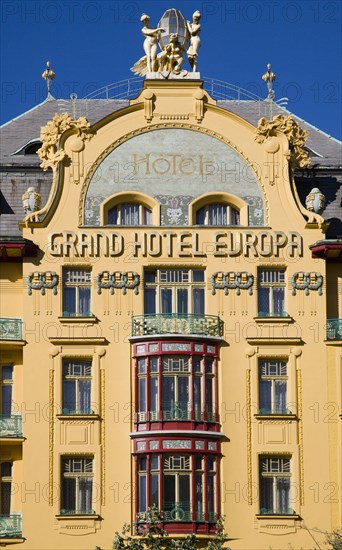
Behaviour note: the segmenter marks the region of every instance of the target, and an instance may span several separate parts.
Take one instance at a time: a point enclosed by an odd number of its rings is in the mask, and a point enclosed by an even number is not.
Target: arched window
[[[197,198],[190,204],[190,225],[223,226],[235,226],[239,225],[248,226],[248,204],[240,197],[223,192],[217,193],[208,193]]]
[[[108,225],[152,225],[152,210],[141,204],[132,202],[122,203],[115,206],[108,210]]]
[[[239,210],[227,204],[223,203],[213,203],[204,206],[196,211],[196,225],[222,226],[229,225],[240,225],[240,215]]]
[[[107,198],[101,205],[101,225],[123,225],[127,226],[150,225],[159,225],[160,221],[160,203],[150,196],[137,192],[122,192]]]

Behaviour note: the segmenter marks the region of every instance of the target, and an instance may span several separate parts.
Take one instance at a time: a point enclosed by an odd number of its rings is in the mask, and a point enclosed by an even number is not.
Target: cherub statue
[[[160,32],[161,33],[166,31],[161,28],[154,29],[150,29],[149,25],[150,19],[149,15],[143,14],[140,20],[144,25],[142,32],[145,37],[143,47],[146,55],[147,65],[147,72],[153,72],[156,70],[155,63],[156,65],[157,49],[157,44]]]
[[[201,14],[198,10],[193,13],[193,22],[187,21],[188,30],[190,35],[190,45],[187,51],[188,59],[194,73],[197,69],[198,51],[200,47],[201,43],[200,36],[201,26],[199,23],[201,16]]]

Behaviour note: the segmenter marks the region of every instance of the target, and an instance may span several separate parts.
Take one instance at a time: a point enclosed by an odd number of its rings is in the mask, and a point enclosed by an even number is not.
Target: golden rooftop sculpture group
[[[183,77],[199,78],[199,73],[197,73],[198,53],[201,44],[200,37],[201,26],[199,22],[202,14],[198,11],[195,11],[192,17],[192,22],[186,21],[179,10],[169,9],[164,14],[155,29],[150,29],[150,17],[144,13],[140,19],[143,24],[142,33],[145,38],[143,46],[146,55],[137,61],[131,69],[136,74],[142,76],[148,75],[149,78],[185,78]],[[188,71],[182,68],[185,53],[193,72],[189,75]],[[159,44],[161,51],[157,53]]]

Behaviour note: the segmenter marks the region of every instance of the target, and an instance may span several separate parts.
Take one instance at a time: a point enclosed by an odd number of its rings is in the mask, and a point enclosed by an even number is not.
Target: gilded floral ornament
[[[77,128],[77,136],[83,141],[90,138],[91,136],[89,132],[90,124],[85,117],[81,117],[75,120],[67,113],[55,114],[52,120],[47,123],[47,125],[41,128],[40,138],[42,142],[42,147],[36,152],[41,160],[41,168],[45,171],[50,167],[55,173],[59,164],[66,156],[64,149],[58,149],[58,146],[61,135],[67,130],[73,128]]]
[[[307,132],[301,128],[299,124],[289,115],[275,115],[272,120],[261,118],[258,123],[257,134],[255,140],[259,143],[263,143],[268,139],[273,136],[275,131],[281,132],[288,138],[290,149],[289,161],[292,168],[294,169],[298,166],[301,168],[307,167],[310,163],[310,159],[308,151],[305,148],[305,143],[308,136]]]

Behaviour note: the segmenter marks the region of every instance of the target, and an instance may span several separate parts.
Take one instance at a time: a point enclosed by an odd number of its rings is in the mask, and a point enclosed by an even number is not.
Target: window
[[[63,268],[63,317],[90,317],[91,315],[90,305],[91,289],[91,269],[77,269]]]
[[[259,361],[259,410],[260,414],[287,414],[290,412],[287,408],[287,383],[288,379],[287,372],[287,363],[284,361],[276,361],[261,359]]]
[[[13,366],[9,365],[3,365],[1,371],[1,413],[2,417],[10,417],[12,410],[12,400],[13,378]]]
[[[285,311],[285,269],[260,269],[258,272],[258,317],[285,317],[288,315]]]
[[[292,514],[294,513],[290,506],[290,481],[291,477],[290,464],[290,458],[270,457],[260,457],[259,467],[260,485],[260,514]]]
[[[63,403],[63,414],[91,414],[91,395],[92,365],[91,361],[77,360],[68,360],[63,360],[63,395],[62,399]]]
[[[217,392],[215,380],[216,366],[215,348],[211,351],[212,355],[204,355],[204,345],[201,344],[203,354],[198,353],[191,355],[184,353],[180,356],[179,352],[191,349],[191,343],[175,343],[170,344],[163,342],[162,346],[166,349],[158,356],[136,357],[136,396],[135,409],[137,422],[156,422],[160,421],[167,422],[171,421],[182,422],[188,421],[203,422],[216,422]],[[175,353],[171,355],[169,351],[171,346]],[[194,346],[198,346],[197,342]]]
[[[221,203],[214,203],[212,204],[208,204],[197,210],[196,215],[196,224],[199,225],[219,226],[236,225],[240,225],[240,215],[238,210],[232,207],[227,204]]]
[[[138,471],[138,494],[137,513],[142,514],[153,504],[162,509],[165,522],[188,522],[192,521],[201,522],[207,521],[215,523],[217,518],[216,500],[217,492],[217,456],[197,454],[193,455],[181,454],[152,454],[137,457]]]
[[[12,483],[13,480],[12,475],[12,462],[2,462],[0,465],[0,515],[10,516],[11,512],[11,505]]]
[[[76,458],[62,458],[62,487],[61,510],[61,514],[69,515],[86,514],[93,514],[92,505],[93,471],[93,458],[88,457],[84,458],[78,457]]]
[[[144,306],[145,314],[149,314],[153,315],[158,314],[174,314],[185,315],[190,314],[203,315],[205,310],[204,303],[204,270],[176,269],[161,269],[159,270],[145,270]]]
[[[125,203],[119,204],[115,206],[108,211],[108,225],[152,225],[152,210],[146,207],[141,204],[132,202],[130,203]]]

